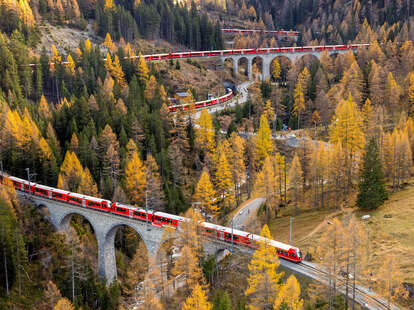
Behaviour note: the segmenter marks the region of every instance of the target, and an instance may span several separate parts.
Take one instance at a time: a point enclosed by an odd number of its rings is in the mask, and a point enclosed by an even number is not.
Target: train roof
[[[38,188],[39,188],[51,191],[62,194],[71,194],[71,192],[64,190],[51,187],[35,183],[35,187]]]
[[[102,202],[105,201],[111,203],[109,200],[99,198],[86,195],[70,192],[67,193],[72,197],[80,198],[84,199],[91,200],[98,202]]]
[[[159,211],[155,211],[154,214],[155,215],[156,215],[172,219],[180,221],[185,221],[186,219],[186,218],[176,215],[170,214],[163,212]]]
[[[146,210],[142,208],[131,205],[118,202],[115,202],[116,205],[122,207],[131,209],[135,211],[146,212]]]
[[[27,180],[12,176],[8,176],[8,177],[10,180],[19,182],[27,184],[29,183]],[[36,183],[32,182],[30,183],[34,184]]]

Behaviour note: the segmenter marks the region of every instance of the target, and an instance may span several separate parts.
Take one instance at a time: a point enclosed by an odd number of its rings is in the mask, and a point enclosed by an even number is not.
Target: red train
[[[233,93],[231,89],[227,89],[228,92],[223,96],[216,98],[203,101],[195,102],[194,105],[195,108],[201,108],[215,105],[224,103],[228,101],[233,97]],[[184,104],[180,105],[174,105],[169,107],[170,111],[185,110],[186,110],[191,108],[191,104]]]
[[[39,197],[73,205],[82,208],[87,208],[95,210],[142,221],[148,221],[151,225],[158,226],[171,226],[177,228],[181,222],[188,221],[184,217],[173,215],[167,213],[150,210],[148,212],[144,209],[120,203],[67,191],[46,186],[11,176],[6,176],[3,178],[0,174],[0,180],[3,184],[4,179],[9,180],[17,191],[29,193]],[[294,262],[300,262],[303,258],[299,248],[273,240],[267,240],[260,236],[222,226],[204,222],[200,224],[200,233],[209,238],[213,238],[225,242],[245,246],[256,250],[261,242],[267,242],[272,246],[276,248],[278,256]]]
[[[262,30],[242,29],[228,28],[224,28],[220,30],[225,33],[240,33],[244,34],[259,33],[268,33],[277,35],[288,36],[298,36],[300,32],[296,31],[275,30]]]

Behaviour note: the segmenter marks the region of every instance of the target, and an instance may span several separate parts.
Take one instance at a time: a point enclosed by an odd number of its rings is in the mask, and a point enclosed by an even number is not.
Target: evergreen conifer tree
[[[357,206],[362,209],[370,210],[375,209],[383,203],[388,197],[385,187],[385,180],[382,168],[377,145],[373,137],[368,144],[366,150],[364,157],[363,167],[360,184],[359,185],[359,193],[357,199]]]

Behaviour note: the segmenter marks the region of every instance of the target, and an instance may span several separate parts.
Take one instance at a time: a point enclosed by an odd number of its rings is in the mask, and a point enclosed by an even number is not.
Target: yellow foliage
[[[215,134],[210,114],[209,114],[207,109],[203,109],[198,120],[197,119],[198,128],[196,128],[196,136],[195,140],[198,147],[205,152],[211,154],[214,152],[215,142],[214,140]]]
[[[263,113],[266,117],[269,122],[273,121],[275,117],[274,108],[273,110],[272,104],[270,100],[267,100],[265,104],[264,110]]]
[[[221,152],[219,155],[219,159],[217,163],[215,179],[216,191],[216,196],[219,201],[224,202],[228,205],[232,205],[235,201],[234,186],[230,169],[225,153]]]
[[[146,83],[146,87],[144,93],[146,99],[149,100],[153,99],[154,96],[156,92],[158,85],[158,84],[154,76],[152,74],[149,79]]]
[[[71,303],[67,298],[61,298],[54,307],[54,310],[73,310],[75,309]]]
[[[205,292],[200,285],[196,284],[194,288],[193,289],[191,296],[188,297],[185,302],[182,308],[182,310],[211,310],[213,306],[209,303]]]
[[[199,202],[200,209],[209,214],[215,215],[219,210],[217,206],[214,203],[215,192],[212,183],[211,183],[209,174],[207,171],[203,171],[197,184],[193,198],[193,202]]]
[[[259,248],[255,251],[248,267],[250,274],[248,280],[248,286],[245,293],[250,300],[249,308],[252,310],[258,310],[264,307],[271,308],[274,303],[276,294],[279,289],[279,282],[284,273],[277,273],[276,270],[280,264],[276,250],[273,246],[269,245],[272,238],[268,226],[264,225],[260,234],[262,238],[258,240]]]
[[[75,63],[71,55],[68,55],[67,59],[68,65],[67,63],[67,68],[70,74],[74,75],[75,73]]]
[[[88,38],[85,42],[85,51],[90,52],[92,48],[92,45],[89,39]]]
[[[274,80],[276,80],[280,78],[281,71],[280,64],[278,60],[279,59],[274,59],[272,63],[272,76]]]
[[[262,164],[264,162],[265,158],[272,154],[274,150],[274,149],[271,132],[268,121],[265,115],[262,114],[261,118],[260,119],[260,125],[257,134],[254,139],[256,155],[257,160]]]
[[[139,59],[137,71],[138,78],[141,83],[145,85],[145,84],[148,79],[149,70],[148,68],[145,60],[141,53],[139,53]]]
[[[50,119],[52,115],[50,109],[50,107],[46,100],[46,98],[42,95],[39,105],[38,112],[39,115],[46,119]]]
[[[145,170],[137,152],[135,150],[127,163],[125,167],[125,189],[128,196],[131,202],[135,204],[144,203],[146,183]]]
[[[112,65],[112,70],[111,72],[114,77],[118,83],[122,88],[126,86],[127,85],[125,80],[124,73],[120,64],[119,59],[117,55],[115,55],[115,57],[114,61]]]
[[[111,37],[109,33],[107,33],[103,44],[107,47],[109,51],[114,52],[115,50],[115,45],[112,41]],[[113,1],[111,0],[107,0],[107,2],[109,1]]]
[[[273,308],[274,310],[278,310],[282,308],[282,306],[284,310],[286,308],[292,310],[302,310],[304,302],[300,297],[301,291],[299,283],[294,275],[290,275],[287,280],[286,284],[282,285],[279,293],[275,301]]]
[[[78,191],[79,193],[95,197],[100,197],[97,186],[92,177],[88,168],[86,168],[82,171],[81,175],[81,179],[79,184]]]
[[[67,151],[63,162],[60,168],[60,172],[58,178],[58,188],[59,188],[71,191],[77,191],[82,177],[83,168],[76,155],[76,154],[70,151]]]
[[[113,0],[105,0],[105,4],[104,9],[106,10],[113,9],[114,7],[114,5]]]

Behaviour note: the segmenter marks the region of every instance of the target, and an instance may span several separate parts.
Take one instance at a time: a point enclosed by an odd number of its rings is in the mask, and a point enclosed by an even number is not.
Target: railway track
[[[375,294],[375,293],[357,285],[355,288],[355,302],[356,302],[365,308],[370,309],[399,310],[399,308],[394,305],[388,306],[388,302]],[[315,275],[319,281],[323,282],[328,285],[329,281],[329,277],[328,273],[324,270],[316,267],[311,263],[304,261],[297,265],[308,271],[308,274]],[[337,280],[340,285],[338,287],[338,291],[345,295],[346,293],[346,285],[342,279],[338,278]],[[348,284],[348,288],[349,292],[352,292],[353,288],[352,284]],[[350,297],[352,300],[352,293]]]

